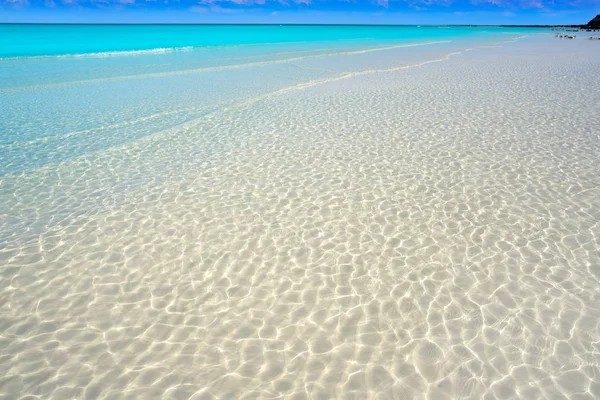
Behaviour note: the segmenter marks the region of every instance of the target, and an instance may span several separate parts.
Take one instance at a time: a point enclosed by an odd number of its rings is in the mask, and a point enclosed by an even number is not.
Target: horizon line
[[[376,26],[399,27],[443,26],[462,27],[525,27],[538,28],[551,27],[566,27],[585,26],[585,24],[491,24],[429,24],[425,23],[421,24],[384,24],[336,23],[192,23],[162,22],[152,23],[142,22],[140,23],[132,22],[42,22],[0,22],[0,25],[110,25],[137,25],[141,26],[164,25],[181,25],[228,26],[248,25],[253,26]]]

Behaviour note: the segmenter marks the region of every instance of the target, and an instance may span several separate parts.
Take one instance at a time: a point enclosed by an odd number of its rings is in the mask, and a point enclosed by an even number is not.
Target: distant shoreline
[[[517,25],[461,24],[309,24],[277,23],[46,23],[28,22],[8,23],[0,22],[0,25],[79,25],[83,26],[87,25],[94,26],[176,26],[366,26],[375,27],[379,26],[384,27],[437,27],[441,26],[454,27],[488,27],[511,28],[579,28],[585,27],[585,25]]]

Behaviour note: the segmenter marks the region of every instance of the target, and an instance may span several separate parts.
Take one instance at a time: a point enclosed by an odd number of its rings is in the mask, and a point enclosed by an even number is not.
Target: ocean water
[[[162,26],[0,25],[0,370],[0,398],[253,398],[593,399],[600,397],[600,109],[600,52],[595,41],[558,39],[543,29],[484,27],[263,26]]]
[[[359,43],[372,42],[378,44],[386,41],[399,42],[411,40],[425,40],[463,37],[501,32],[506,33],[518,33],[524,30],[520,28],[503,28],[490,26],[482,28],[446,26],[406,26],[306,25],[42,25],[6,24],[0,26],[0,57],[56,56],[61,55],[81,56],[101,53],[105,56],[118,52],[131,52],[138,55],[144,52],[163,52],[188,51],[195,48],[256,45],[265,44],[283,44],[287,46],[301,44],[303,48],[310,47],[310,42],[326,43],[330,46],[339,41],[355,41]]]

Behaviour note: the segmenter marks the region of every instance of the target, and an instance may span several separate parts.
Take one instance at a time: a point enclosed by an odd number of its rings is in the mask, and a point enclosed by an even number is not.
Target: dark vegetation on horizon
[[[588,22],[588,24],[583,26],[584,29],[600,29],[600,14],[597,15],[597,16]]]

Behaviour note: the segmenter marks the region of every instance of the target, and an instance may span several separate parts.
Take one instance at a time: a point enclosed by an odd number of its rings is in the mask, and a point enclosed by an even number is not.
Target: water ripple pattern
[[[212,50],[216,59],[244,67],[206,67],[206,49],[87,57],[28,57],[0,61],[14,70],[48,64],[48,71],[15,79],[13,85],[27,90],[0,90],[0,370],[0,398],[89,399],[136,398],[193,399],[594,399],[600,397],[600,85],[600,52],[593,41],[556,41],[548,35],[518,34],[453,39],[421,46],[389,45],[335,49],[250,46]],[[74,86],[54,65],[55,61],[76,74]]]

